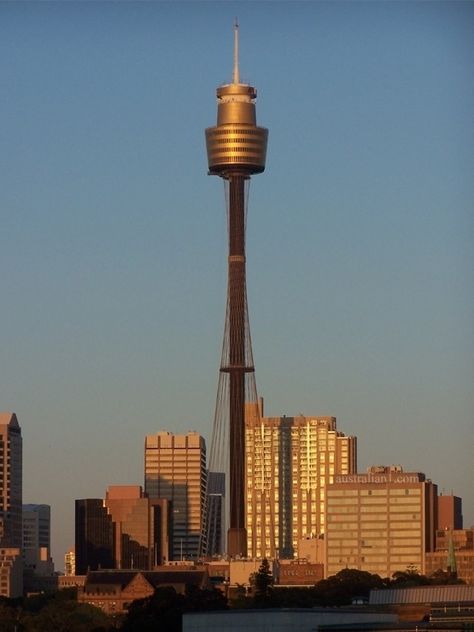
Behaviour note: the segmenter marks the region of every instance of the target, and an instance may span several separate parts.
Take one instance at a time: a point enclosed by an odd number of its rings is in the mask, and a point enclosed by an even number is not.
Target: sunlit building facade
[[[171,519],[170,560],[194,559],[198,557],[201,543],[205,504],[206,482],[206,447],[204,438],[194,431],[183,434],[174,434],[165,430],[153,435],[147,435],[145,441],[145,492],[152,499],[165,499],[171,502]]]
[[[391,577],[394,572],[411,568],[423,574],[425,570],[425,554],[435,549],[435,534],[437,515],[437,487],[420,472],[404,472],[400,466],[371,466],[365,474],[337,475],[326,491],[327,515],[325,536],[326,550],[326,576],[334,575],[343,568],[352,568],[377,574],[383,577]]]
[[[64,558],[64,576],[76,576],[76,562],[75,551],[73,547],[65,553]]]
[[[326,529],[325,500],[326,489],[337,474],[349,474],[356,471],[356,438],[345,435],[336,429],[336,418],[327,416],[265,417],[254,414],[248,406],[246,417],[246,520],[249,556],[258,558],[269,557],[292,558],[297,556],[298,543],[302,538],[320,536]]]

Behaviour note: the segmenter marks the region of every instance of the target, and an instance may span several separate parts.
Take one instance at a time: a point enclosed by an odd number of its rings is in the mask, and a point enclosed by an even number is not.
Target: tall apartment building
[[[258,558],[269,557],[292,558],[297,555],[298,543],[301,539],[322,534],[326,530],[325,497],[327,487],[338,474],[350,474],[356,471],[356,438],[345,435],[336,429],[336,418],[325,416],[263,417],[263,406],[260,401],[260,415],[247,406],[245,435],[246,447],[246,521],[249,556]]]
[[[24,504],[22,513],[23,519],[23,536],[22,553],[24,568],[32,571],[37,575],[52,575],[54,571],[54,565],[51,558],[51,509],[49,505],[43,504]]]
[[[10,412],[1,412],[0,417],[0,596],[11,597],[21,596],[23,591],[21,549],[22,543],[22,443],[21,430],[16,415]]]
[[[425,556],[427,552],[434,551],[437,514],[437,486],[425,478],[425,474],[413,472],[405,473],[400,466],[372,466],[365,474],[337,475],[326,491],[327,522],[325,535],[326,547],[326,576],[330,576],[347,567],[378,574],[383,577],[391,577],[395,571],[404,571],[408,567],[414,567],[421,573],[425,573]]]
[[[171,517],[170,560],[188,559],[196,559],[199,554],[204,518],[206,483],[206,448],[204,438],[195,432],[178,435],[163,430],[154,435],[147,435],[145,441],[145,492],[152,499],[168,499],[171,503]]]

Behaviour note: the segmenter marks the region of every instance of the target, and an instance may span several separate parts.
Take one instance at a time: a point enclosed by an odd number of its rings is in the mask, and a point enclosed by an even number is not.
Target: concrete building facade
[[[204,519],[206,487],[206,447],[204,438],[194,431],[179,435],[164,430],[154,435],[147,435],[145,441],[145,492],[152,499],[165,499],[171,502],[171,521],[170,560],[195,559],[199,556]]]
[[[383,577],[391,577],[395,571],[404,571],[408,567],[415,567],[421,574],[425,572],[425,556],[427,552],[434,551],[435,541],[437,487],[421,473],[405,473],[400,466],[372,466],[365,474],[343,475],[336,476],[333,483],[327,487],[327,528],[325,533],[326,549],[325,576],[331,576],[344,568],[352,568],[378,574]]]
[[[356,438],[345,435],[337,430],[335,417],[308,416],[288,417],[264,417],[261,403],[260,415],[247,410],[246,427],[246,520],[249,557],[292,558],[297,556],[299,541],[304,538],[320,536],[326,529],[325,499],[327,486],[332,483],[337,475],[346,475],[357,471]]]

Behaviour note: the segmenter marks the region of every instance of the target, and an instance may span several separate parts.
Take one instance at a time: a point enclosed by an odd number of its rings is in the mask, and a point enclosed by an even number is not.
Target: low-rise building
[[[208,587],[209,583],[207,573],[204,569],[178,570],[174,567],[161,567],[160,571],[142,571],[126,570],[92,571],[87,574],[84,586],[78,588],[78,602],[93,605],[101,609],[108,614],[122,613],[127,611],[131,603],[136,600],[145,598],[152,595],[158,587],[173,587],[179,594],[185,594],[186,586],[192,585],[202,589]]]
[[[286,608],[282,609],[246,610],[236,610],[208,612],[184,613],[183,618],[183,632],[242,632],[295,632],[316,632],[321,626],[330,624],[337,626],[354,623],[364,624],[396,622],[399,618],[394,614],[365,611],[357,611],[347,608],[323,608],[319,609],[313,608],[301,609]]]
[[[23,566],[21,553],[21,549],[17,547],[2,547],[0,550],[0,597],[16,598],[23,596]]]

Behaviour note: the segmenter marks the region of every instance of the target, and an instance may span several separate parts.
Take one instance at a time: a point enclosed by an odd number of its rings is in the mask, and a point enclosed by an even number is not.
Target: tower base
[[[247,558],[247,532],[245,528],[229,528],[227,535],[227,552],[228,556],[232,558],[239,557]]]

